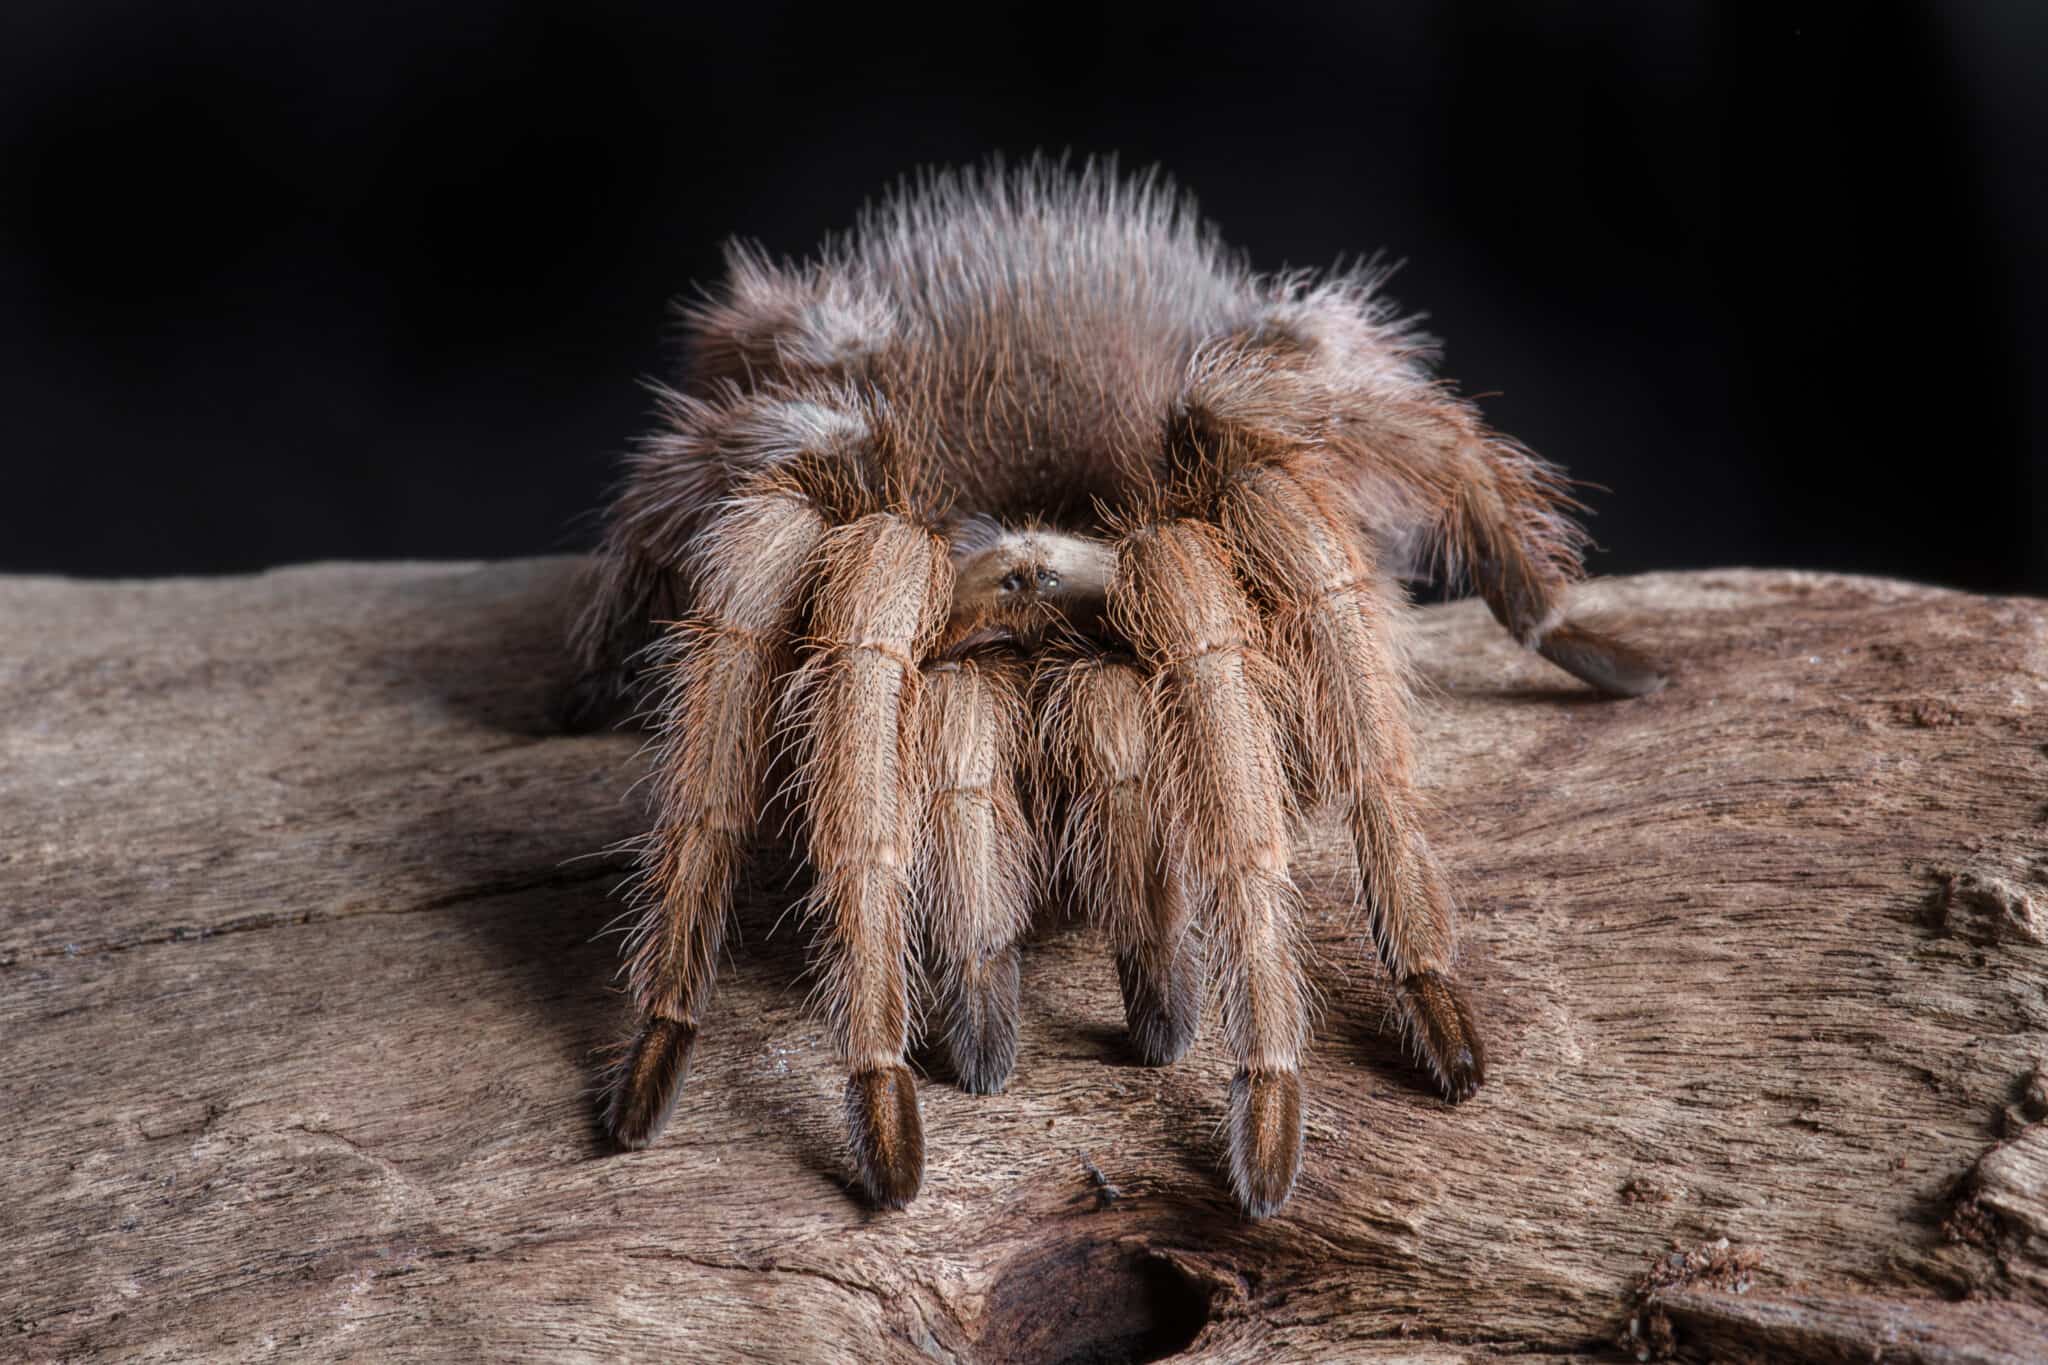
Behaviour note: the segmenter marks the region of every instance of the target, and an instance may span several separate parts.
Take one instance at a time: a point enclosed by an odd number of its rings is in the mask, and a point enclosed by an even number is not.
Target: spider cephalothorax
[[[1255,277],[1172,195],[1150,182],[1037,168],[928,179],[892,198],[808,264],[776,263],[736,246],[722,287],[687,312],[687,378],[630,464],[575,643],[585,671],[571,702],[586,717],[641,688],[659,726],[656,825],[644,843],[629,980],[642,1020],[608,1092],[607,1126],[626,1147],[652,1142],[673,1106],[701,1022],[730,903],[774,771],[790,774],[830,1015],[848,1069],[847,1120],[857,1181],[877,1204],[907,1202],[923,1177],[923,1135],[906,1056],[929,998],[932,1028],[968,1090],[1000,1091],[1015,1065],[1019,939],[1053,867],[1113,946],[1134,1048],[1146,1063],[1170,1063],[1188,1049],[1212,992],[1237,1070],[1229,1098],[1231,1185],[1247,1213],[1269,1215],[1290,1193],[1301,1158],[1300,1076],[1310,1000],[1289,857],[1300,811],[1338,810],[1356,851],[1358,919],[1390,973],[1410,1039],[1448,1098],[1465,1099],[1481,1084],[1485,1052],[1453,973],[1453,921],[1445,878],[1418,824],[1394,576],[1430,552],[1470,576],[1497,618],[1522,642],[1605,692],[1639,694],[1662,680],[1637,654],[1563,617],[1582,542],[1557,473],[1496,433],[1430,374],[1428,344],[1381,299],[1371,272]]]

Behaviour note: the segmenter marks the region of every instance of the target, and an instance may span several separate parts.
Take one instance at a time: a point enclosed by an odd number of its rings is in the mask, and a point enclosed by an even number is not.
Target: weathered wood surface
[[[636,738],[548,733],[571,560],[452,566],[319,566],[238,579],[122,584],[0,579],[0,1358],[1031,1359],[1169,1355],[1208,1360],[1626,1357],[1612,1342],[1716,1358],[2023,1360],[2048,1354],[2048,916],[2048,606],[1854,578],[1738,572],[1653,576],[1585,590],[1681,674],[1659,697],[1601,704],[1510,645],[1471,602],[1420,613],[1421,730],[1439,845],[1466,899],[1464,972],[1490,1031],[1490,1084],[1464,1108],[1439,1103],[1400,1057],[1382,984],[1330,889],[1334,844],[1307,852],[1326,1003],[1310,1073],[1307,1170],[1283,1217],[1239,1222],[1218,1174],[1227,1068],[1212,1039],[1163,1072],[1126,1064],[1112,969],[1089,931],[1053,929],[1028,951],[1023,1062],[1008,1094],[986,1099],[925,1085],[930,1172],[908,1212],[872,1215],[845,1193],[838,1134],[841,1078],[803,1006],[802,940],[773,885],[750,899],[682,1107],[657,1148],[618,1157],[599,1140],[590,1094],[597,1056],[618,1030],[610,845],[638,828]]]

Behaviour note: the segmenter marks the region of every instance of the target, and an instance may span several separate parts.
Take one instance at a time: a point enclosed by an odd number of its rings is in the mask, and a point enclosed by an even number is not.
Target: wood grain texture
[[[1242,1223],[1220,1177],[1229,1068],[1215,1024],[1175,1067],[1130,1065],[1113,962],[1094,933],[1055,925],[1025,950],[1020,1063],[1001,1096],[922,1086],[930,1168],[915,1205],[875,1215],[849,1197],[839,1133],[842,1076],[805,1001],[804,947],[773,874],[748,894],[678,1112],[656,1147],[614,1156],[599,1137],[592,1089],[622,1030],[609,846],[643,828],[637,736],[549,734],[575,562],[314,567],[236,579],[107,584],[0,579],[0,1359],[433,1358],[1456,1360],[1677,1354],[1726,1359],[2026,1360],[2048,1357],[2048,750],[2048,605],[1846,577],[1727,571],[1597,583],[1581,599],[1677,669],[1664,694],[1603,703],[1506,640],[1473,602],[1418,613],[1420,767],[1435,839],[1464,905],[1461,971],[1488,1032],[1489,1085],[1452,1109],[1402,1057],[1386,986],[1334,888],[1346,844],[1320,835],[1303,850],[1323,1004],[1305,1074],[1308,1147],[1300,1188],[1280,1218]]]

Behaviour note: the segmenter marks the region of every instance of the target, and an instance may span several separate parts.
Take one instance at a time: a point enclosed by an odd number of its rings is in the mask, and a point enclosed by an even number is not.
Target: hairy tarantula
[[[1113,945],[1133,1049],[1146,1064],[1170,1064],[1191,1046],[1213,984],[1236,1071],[1229,1098],[1230,1184],[1247,1215],[1269,1216],[1289,1197],[1302,1156],[1301,1066],[1310,1004],[1290,849],[1297,819],[1318,807],[1339,810],[1357,854],[1356,907],[1392,980],[1409,1038],[1448,1099],[1469,1098],[1485,1073],[1481,1036],[1453,973],[1453,903],[1418,820],[1395,577],[1433,553],[1468,573],[1496,617],[1522,643],[1605,693],[1641,695],[1663,680],[1637,652],[1564,617],[1583,542],[1560,474],[1496,432],[1430,373],[1431,345],[1380,296],[1378,272],[1255,276],[1160,183],[1042,165],[927,178],[887,200],[808,263],[780,263],[735,244],[722,287],[686,310],[687,382],[660,394],[661,424],[631,458],[574,642],[583,670],[569,707],[587,722],[637,693],[658,720],[657,822],[642,846],[629,984],[643,1018],[610,1084],[605,1122],[624,1147],[651,1143],[671,1113],[704,1015],[736,880],[770,791],[787,787],[815,884],[808,895],[832,1026],[849,1072],[845,1116],[857,1182],[876,1205],[902,1206],[921,1185],[925,1142],[907,1053],[923,1001],[963,1088],[1000,1092],[1016,1063],[1020,936],[1053,873]]]

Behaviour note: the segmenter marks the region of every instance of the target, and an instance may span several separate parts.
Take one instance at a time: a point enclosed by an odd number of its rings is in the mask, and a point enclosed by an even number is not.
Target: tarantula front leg
[[[1217,512],[1275,618],[1272,647],[1283,668],[1298,681],[1301,746],[1313,795],[1342,805],[1353,843],[1375,944],[1393,979],[1409,1033],[1448,1099],[1470,1098],[1483,1080],[1485,1054],[1472,1014],[1452,974],[1455,920],[1443,873],[1414,819],[1412,746],[1397,663],[1389,649],[1387,589],[1331,484],[1303,454],[1253,465],[1231,481]]]
[[[1299,1064],[1306,1037],[1306,998],[1289,862],[1291,834],[1279,731],[1268,697],[1279,687],[1270,662],[1256,646],[1254,617],[1233,577],[1229,550],[1214,525],[1177,519],[1138,530],[1123,538],[1108,597],[1112,625],[1130,642],[1158,680],[1177,862],[1190,878],[1219,983],[1226,1034],[1239,1066],[1231,1087],[1230,1147],[1232,1187],[1248,1216],[1267,1217],[1284,1203],[1298,1174],[1303,1149]]]
[[[826,994],[847,1065],[846,1116],[856,1178],[871,1202],[898,1208],[915,1196],[923,1174],[923,1136],[913,1079],[905,1064],[912,1004],[909,956],[915,845],[925,787],[918,723],[919,658],[936,636],[950,604],[951,568],[938,538],[891,513],[873,513],[826,534],[812,614],[814,654],[794,678],[788,699],[797,723],[809,860],[817,875],[810,907],[819,924]]]
[[[999,1093],[1009,1081],[1017,1056],[1019,972],[1018,940],[1026,928],[1040,876],[1038,840],[1023,808],[1017,784],[1027,720],[1017,664],[1007,659],[973,655],[925,663],[920,760],[931,781],[929,816],[919,863],[919,900],[929,960],[934,971],[946,1050],[962,1089],[981,1094]]]
[[[1043,717],[1047,760],[1068,802],[1059,855],[1088,916],[1103,926],[1114,949],[1131,1042],[1142,1063],[1166,1066],[1183,1055],[1197,1036],[1206,993],[1201,952],[1184,879],[1168,865],[1158,826],[1158,718],[1144,674],[1132,663],[1111,656],[1097,655],[1047,666],[1038,679],[1038,709]]]
[[[644,1019],[611,1086],[604,1123],[622,1147],[641,1148],[657,1137],[675,1103],[695,1041],[726,925],[732,886],[758,815],[771,684],[787,651],[813,554],[824,533],[825,520],[810,502],[791,491],[765,486],[743,493],[705,534],[697,549],[699,611],[688,623],[671,628],[657,768],[659,817],[642,857],[643,917],[633,939],[628,979]]]

